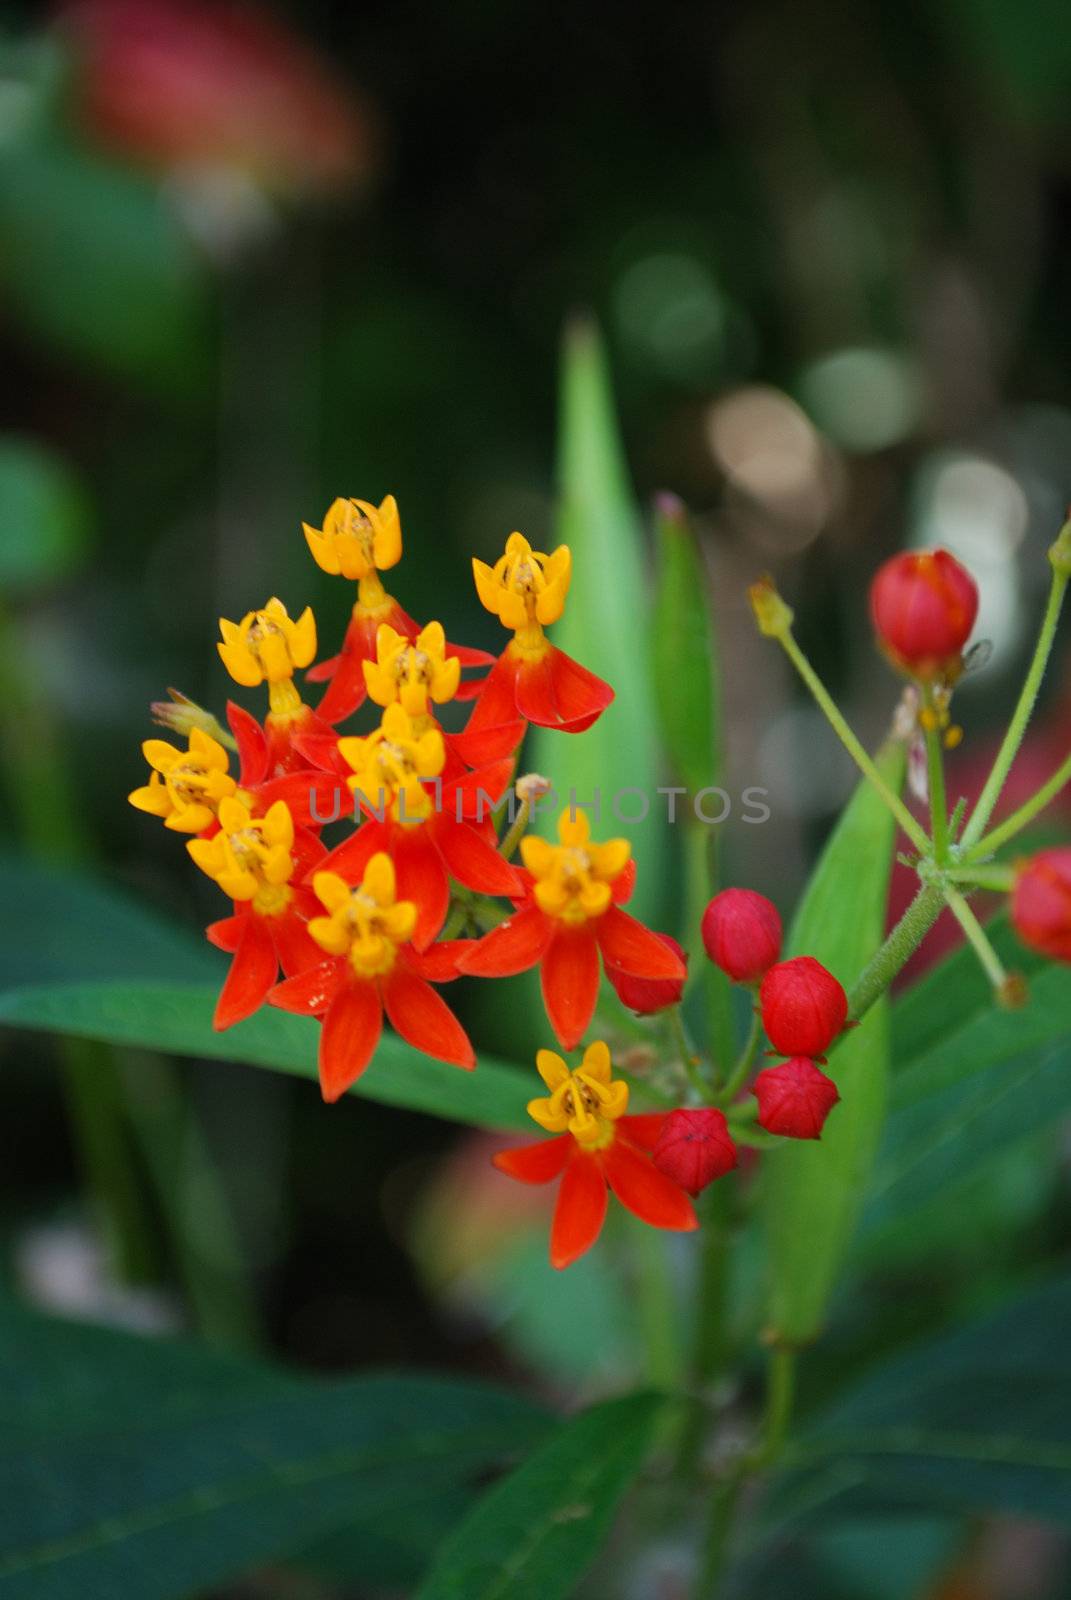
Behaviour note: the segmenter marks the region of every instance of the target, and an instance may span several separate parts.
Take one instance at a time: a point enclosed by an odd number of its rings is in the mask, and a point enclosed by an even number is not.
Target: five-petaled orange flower
[[[613,1079],[609,1048],[601,1040],[588,1046],[580,1066],[571,1072],[558,1054],[544,1049],[537,1054],[537,1068],[551,1094],[529,1101],[528,1112],[537,1123],[559,1137],[499,1152],[493,1162],[505,1174],[528,1184],[544,1184],[561,1177],[550,1237],[550,1261],[555,1268],[566,1268],[595,1244],[605,1219],[608,1187],[628,1210],[653,1227],[679,1231],[695,1230],[698,1221],[689,1197],[655,1166],[649,1156],[665,1120],[665,1113],[626,1116],[629,1094],[627,1083]]]
[[[253,814],[252,797],[241,794],[221,799],[218,809],[219,828],[210,838],[191,839],[186,846],[193,860],[234,902],[234,915],[211,924],[206,931],[210,942],[234,957],[212,1019],[215,1028],[224,1029],[256,1012],[278,978],[280,968],[289,978],[319,959],[319,951],[306,930],[308,918],[318,910],[315,898],[301,881],[326,851],[315,836],[306,830],[296,830],[286,802],[276,800],[261,817]]]
[[[345,720],[364,703],[367,693],[363,664],[376,662],[378,629],[384,624],[406,639],[416,640],[421,627],[385,589],[379,573],[396,565],[402,556],[402,530],[395,496],[388,494],[378,507],[364,500],[339,498],[329,507],[322,530],[303,524],[310,553],[324,572],[358,582],[358,591],[340,654],[320,663],[307,674],[309,682],[330,682],[317,710],[322,719],[333,724]],[[449,644],[447,654],[467,666],[486,665],[494,659],[485,652]],[[461,685],[456,697],[469,698],[479,685]]]
[[[630,896],[635,876],[629,844],[624,838],[592,844],[587,815],[566,808],[559,819],[557,845],[530,834],[521,841],[525,895],[512,915],[459,957],[459,969],[466,974],[483,977],[510,976],[540,964],[542,991],[548,1017],[559,1041],[567,1050],[577,1046],[595,1011],[600,976],[600,955],[608,971],[652,979],[684,980],[687,967],[670,946],[619,907]]]
[[[346,781],[367,819],[332,852],[324,866],[356,881],[373,855],[386,851],[394,860],[400,895],[418,908],[413,943],[424,950],[441,930],[449,909],[451,877],[476,893],[513,896],[523,892],[522,876],[498,853],[489,815],[509,786],[513,763],[508,758],[446,780],[441,778],[447,760],[443,735],[435,725],[411,718],[397,700],[384,711],[380,727],[368,736],[338,739],[337,752],[351,772]]]
[[[459,1022],[428,981],[443,982],[456,976],[456,942],[444,941],[422,956],[411,942],[417,923],[417,907],[410,901],[397,899],[394,863],[386,853],[377,853],[368,863],[359,886],[353,887],[333,871],[316,871],[312,889],[327,914],[310,919],[307,930],[326,958],[275,987],[268,996],[269,1002],[287,1011],[323,1018],[318,1060],[323,1099],[334,1102],[365,1070],[380,1038],[384,1010],[396,1031],[419,1051],[469,1070],[476,1064],[472,1046]]]
[[[504,553],[493,568],[476,559],[472,564],[480,602],[514,633],[485,682],[466,732],[472,736],[520,717],[533,724],[578,733],[591,725],[614,699],[613,688],[556,647],[546,638],[544,628],[561,617],[571,578],[571,553],[565,544],[549,555],[534,550],[520,532],[510,534]]]

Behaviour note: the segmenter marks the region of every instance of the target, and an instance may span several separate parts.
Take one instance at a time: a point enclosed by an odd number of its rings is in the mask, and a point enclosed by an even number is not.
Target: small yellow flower
[[[571,554],[568,546],[562,545],[549,555],[533,550],[526,538],[518,532],[512,532],[507,541],[504,554],[492,567],[479,560],[473,560],[473,571],[479,599],[485,608],[497,616],[504,626],[515,631],[539,628],[557,621],[562,613],[571,578]]]
[[[394,864],[384,851],[370,857],[360,888],[353,888],[335,873],[324,871],[314,874],[313,889],[328,915],[311,919],[307,925],[309,934],[328,955],[347,955],[355,976],[366,979],[386,975],[394,966],[398,947],[410,941],[417,922],[417,907],[410,901],[397,901]]]
[[[290,903],[291,892],[288,886],[295,865],[291,852],[294,841],[294,825],[286,803],[278,800],[262,818],[254,818],[244,798],[232,797],[221,801],[219,808],[220,831],[210,839],[195,839],[188,842],[187,848],[194,862],[233,900],[252,903],[255,910],[264,915],[280,915]]]
[[[187,751],[182,751],[163,740],[154,738],[143,741],[142,750],[151,770],[149,783],[133,791],[127,798],[138,809],[161,818],[170,830],[185,833],[200,833],[212,823],[221,802],[236,793],[237,784],[228,771],[228,755],[223,746],[201,729],[196,727],[190,730]]]
[[[543,912],[574,926],[601,916],[611,905],[613,883],[627,867],[632,853],[629,842],[619,837],[598,845],[591,842],[589,821],[585,813],[578,811],[572,816],[568,808],[560,816],[558,826],[559,844],[555,845],[535,835],[527,835],[521,842],[521,858],[535,880],[533,892],[536,903]]]
[[[445,658],[446,640],[442,625],[434,620],[424,628],[413,643],[386,624],[379,626],[376,638],[377,660],[362,662],[365,681],[369,696],[378,705],[386,708],[397,701],[412,718],[427,715],[429,699],[438,705],[449,702],[456,694],[460,681],[461,666],[458,657]]]
[[[397,505],[393,495],[387,495],[378,508],[363,500],[339,498],[334,501],[326,514],[322,530],[303,523],[304,532],[311,553],[322,571],[356,581],[369,578],[377,570],[386,570],[397,564],[402,555],[402,533]]]
[[[272,597],[263,609],[248,613],[237,623],[220,618],[222,641],[217,646],[221,658],[231,677],[242,686],[256,687],[266,681],[272,686],[290,681],[296,669],[308,668],[316,654],[316,624],[311,608],[307,607],[296,621],[291,620],[282,601]]]
[[[597,1041],[587,1047],[580,1066],[571,1072],[561,1056],[547,1049],[537,1053],[537,1068],[551,1095],[530,1100],[527,1113],[548,1132],[559,1134],[568,1131],[586,1149],[595,1149],[607,1146],[614,1138],[613,1123],[627,1111],[630,1090],[625,1082],[613,1079],[610,1052],[605,1042]]]
[[[361,796],[373,810],[405,824],[414,825],[425,820],[434,810],[434,798],[423,789],[422,781],[431,781],[442,773],[445,762],[445,746],[441,732],[433,726],[420,733],[401,704],[395,702],[384,711],[380,727],[367,737],[348,737],[338,740],[338,750],[355,775],[346,780],[352,792]]]

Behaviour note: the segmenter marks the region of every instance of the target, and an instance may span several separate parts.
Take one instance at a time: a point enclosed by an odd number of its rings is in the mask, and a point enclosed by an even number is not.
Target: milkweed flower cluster
[[[477,598],[510,635],[498,656],[450,641],[440,620],[415,621],[383,583],[404,555],[399,507],[391,495],[379,502],[338,498],[303,536],[319,568],[357,587],[339,653],[317,663],[317,624],[309,607],[292,614],[278,597],[220,627],[219,658],[236,684],[261,696],[256,711],[228,702],[226,726],[179,695],[161,718],[187,745],[152,737],[142,747],[150,771],[130,802],[184,838],[190,858],[232,904],[206,936],[232,959],[214,1015],[216,1028],[230,1028],[265,1004],[318,1020],[321,1094],[331,1103],[352,1086],[373,1059],[385,1021],[417,1051],[467,1070],[478,1066],[475,1048],[440,988],[462,977],[500,980],[538,967],[547,1025],[561,1051],[535,1051],[545,1092],[528,1101],[528,1115],[548,1137],[498,1153],[496,1168],[524,1184],[558,1184],[549,1252],[557,1268],[573,1263],[600,1235],[610,1195],[650,1226],[687,1233],[698,1225],[693,1199],[739,1165],[739,1147],[819,1138],[840,1097],[828,1056],[853,1020],[842,982],[806,950],[783,958],[780,912],[764,895],[736,886],[714,895],[694,932],[713,968],[747,992],[756,1020],[737,1063],[706,1062],[690,1043],[682,1008],[689,952],[627,911],[638,871],[628,839],[594,837],[587,814],[574,805],[562,812],[549,839],[527,828],[547,780],[518,774],[518,751],[531,724],[575,736],[590,728],[614,699],[613,689],[547,637],[568,603],[572,565],[568,546],[542,553],[515,531],[495,563],[472,562]],[[951,556],[938,552],[896,558],[877,574],[870,603],[879,641],[887,656],[919,685],[920,726],[949,744],[948,701],[978,609],[974,582]],[[1025,942],[1058,959],[1071,960],[1071,852],[1056,849],[1019,865],[1014,876],[1013,918]],[[659,1084],[629,1078],[595,1023],[604,978],[671,1069]],[[790,610],[767,580],[751,592],[761,629],[795,651]],[[463,728],[449,732],[438,719],[449,703],[472,705]]]

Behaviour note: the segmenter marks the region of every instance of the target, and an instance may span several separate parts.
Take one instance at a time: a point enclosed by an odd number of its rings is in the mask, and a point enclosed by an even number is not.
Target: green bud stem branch
[[[1001,1003],[1014,1006],[1026,999],[1022,982],[1007,973],[968,900],[980,888],[1006,893],[1015,885],[1012,868],[991,862],[994,854],[1030,824],[1071,780],[1071,755],[1039,790],[1007,820],[986,833],[1033,713],[1051,653],[1071,571],[1071,522],[1051,549],[1052,585],[1036,648],[1013,716],[981,795],[960,837],[965,801],[959,800],[949,815],[940,714],[933,682],[920,685],[930,804],[930,832],[925,830],[878,770],[797,642],[792,631],[793,614],[767,579],[755,587],[751,596],[761,632],[777,640],[858,768],[878,793],[917,853],[910,858],[919,878],[918,893],[848,993],[849,1021],[857,1024],[890,987],[947,906],[956,918]],[[749,1477],[774,1467],[782,1455],[791,1424],[795,1386],[796,1351],[780,1342],[771,1348],[767,1369],[765,1408],[759,1436],[753,1447],[740,1455],[713,1488],[693,1600],[713,1600],[719,1590],[737,1502]],[[723,1350],[724,1238],[722,1229],[711,1229],[711,1259],[702,1272],[696,1324],[698,1335],[692,1375],[699,1402]],[[726,1108],[734,1135],[747,1144],[763,1136],[753,1127],[755,1101],[733,1104],[753,1072],[762,1039],[762,1020],[757,1012],[746,1043],[721,1091],[708,1099]],[[693,1463],[701,1457],[702,1429],[693,1427],[684,1434],[684,1458]],[[693,1058],[689,1063],[682,1043],[682,1053],[697,1090],[704,1067]]]

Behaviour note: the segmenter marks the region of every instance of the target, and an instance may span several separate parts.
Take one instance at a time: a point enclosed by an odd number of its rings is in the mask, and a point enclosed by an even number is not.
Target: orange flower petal
[[[233,701],[228,701],[226,708],[227,721],[238,748],[240,785],[245,788],[257,787],[268,775],[269,749],[266,734],[260,723],[245,709]]]
[[[691,1231],[697,1227],[697,1218],[689,1198],[658,1169],[649,1158],[631,1145],[626,1137],[617,1137],[602,1155],[606,1177],[615,1195],[628,1210],[652,1226],[677,1231]]]
[[[417,906],[417,921],[411,941],[421,951],[431,944],[441,930],[449,909],[450,893],[447,872],[426,825],[411,828],[398,827],[392,831],[392,848],[396,877],[396,898],[400,901],[410,901]]]
[[[219,920],[209,925],[205,931],[208,939],[215,947],[233,955],[237,949],[249,912],[243,911],[230,917]]]
[[[522,886],[516,872],[496,849],[467,824],[457,823],[447,814],[436,820],[434,838],[451,876],[467,887],[478,893],[516,898],[522,894]]]
[[[600,971],[594,925],[586,924],[576,929],[559,926],[543,957],[541,965],[541,986],[548,1018],[559,1041],[568,1050],[578,1044],[589,1024],[597,1001]]]
[[[609,685],[551,644],[539,660],[521,662],[516,677],[516,707],[522,717],[538,725],[557,728],[570,732],[580,732],[591,726],[614,699],[614,691]]]
[[[687,973],[685,965],[671,948],[629,914],[612,905],[594,925],[597,939],[608,968],[651,979],[685,980]]]
[[[515,975],[537,965],[554,936],[554,923],[534,905],[529,905],[513,914],[474,945],[471,951],[459,960],[460,970],[465,974],[482,977],[502,977]]]
[[[516,1180],[533,1185],[549,1183],[561,1174],[575,1146],[571,1135],[563,1134],[550,1139],[512,1148],[497,1153],[491,1158],[495,1167]]]
[[[370,1061],[380,1037],[382,1026],[382,1007],[379,994],[373,983],[356,980],[344,983],[337,991],[324,1016],[319,1052],[320,1083],[324,1101],[335,1102],[361,1075]]]
[[[586,1252],[597,1240],[603,1224],[607,1207],[607,1189],[600,1162],[597,1157],[574,1148],[563,1175],[555,1209],[550,1238],[550,1261],[555,1268],[564,1269]]]
[[[288,979],[322,963],[323,952],[307,932],[306,924],[291,908],[281,915],[265,920],[276,951],[279,965]]]
[[[251,913],[244,917],[245,925],[236,948],[230,969],[215,1010],[213,1025],[216,1030],[223,1030],[253,1014],[265,1000],[278,975],[278,963],[274,945],[263,918]]]
[[[389,852],[391,837],[387,824],[368,819],[362,823],[352,835],[325,855],[316,868],[317,871],[328,871],[336,874],[352,885],[360,884],[371,857],[380,852]]]
[[[667,1113],[658,1112],[623,1116],[619,1119],[617,1126],[621,1134],[627,1138],[628,1142],[642,1150],[650,1151],[656,1143],[666,1119]]]
[[[423,978],[399,963],[381,983],[383,1003],[392,1026],[409,1044],[435,1058],[469,1069],[475,1066],[475,1054],[467,1035],[446,1003]]]
[[[300,973],[276,985],[268,996],[269,1003],[288,1012],[305,1015],[320,1015],[326,1010],[346,975],[345,962],[339,958],[334,957],[318,962]]]

